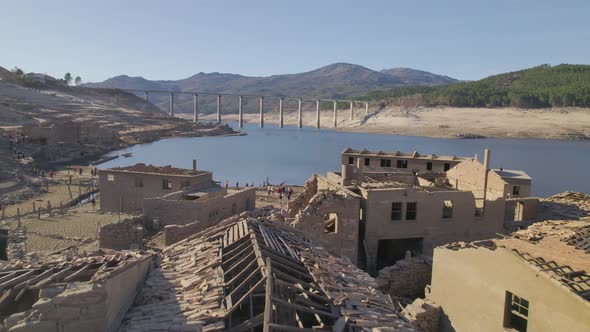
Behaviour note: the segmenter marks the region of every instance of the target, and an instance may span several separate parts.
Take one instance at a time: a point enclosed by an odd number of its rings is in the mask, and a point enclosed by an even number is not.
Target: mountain
[[[99,83],[86,83],[86,87],[174,91],[188,91],[209,92],[227,94],[264,95],[286,96],[310,98],[343,98],[364,93],[373,90],[407,85],[407,81],[417,84],[434,85],[444,81],[444,76],[418,71],[411,75],[407,70],[396,73],[375,71],[359,65],[344,63],[335,63],[311,71],[294,74],[275,75],[266,77],[253,77],[234,74],[216,73],[199,73],[185,79],[170,81],[157,80],[153,81],[140,77],[131,77],[124,75],[114,77]],[[188,95],[179,95],[175,100],[175,106],[178,111],[190,112],[192,108],[192,97]],[[151,102],[163,109],[168,109],[168,94],[155,94],[150,96]],[[205,113],[213,111],[214,97],[210,96],[207,100],[200,100],[200,108]],[[245,103],[246,110],[253,110],[256,103],[249,99]],[[420,81],[418,72],[423,73],[424,81]]]
[[[446,76],[435,74],[428,72],[414,69],[410,68],[393,68],[391,69],[387,69],[381,70],[381,73],[389,74],[402,80],[405,85],[445,85],[455,83],[459,81],[459,80]]]
[[[449,85],[430,87],[421,86],[409,87],[398,87],[390,89],[374,91],[359,97],[368,100],[390,99],[393,103],[397,100],[406,102],[411,99],[417,104],[430,106],[439,105],[466,107],[505,107],[509,106],[527,108],[562,107],[590,107],[590,65],[580,65],[563,64],[555,66],[544,65],[517,71],[494,75],[477,81],[467,82],[461,82]],[[407,95],[414,98],[407,99]]]

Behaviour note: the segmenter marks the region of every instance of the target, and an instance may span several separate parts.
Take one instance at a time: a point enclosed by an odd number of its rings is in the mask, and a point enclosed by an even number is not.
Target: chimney
[[[193,160],[193,164],[192,168],[193,166],[193,171],[196,171],[197,169],[197,162],[194,158]]]
[[[483,188],[483,212],[485,216],[486,199],[487,195],[488,178],[489,170],[490,154],[490,150],[485,148],[484,153],[484,161]]]
[[[360,158],[360,157],[355,161],[357,161],[356,165],[357,169],[357,183],[362,183],[362,181],[364,173],[364,158]]]

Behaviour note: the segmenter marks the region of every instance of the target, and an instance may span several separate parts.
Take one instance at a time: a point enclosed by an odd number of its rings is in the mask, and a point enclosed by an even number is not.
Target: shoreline
[[[333,110],[321,110],[320,127],[337,131],[439,138],[472,139],[488,138],[523,139],[538,139],[572,141],[590,141],[590,109],[584,108],[542,109],[488,108],[426,107],[408,107],[388,107],[365,116],[363,110],[355,110],[353,120],[349,120],[349,110],[338,110],[337,128],[333,127]],[[303,113],[303,127],[316,127],[316,110],[305,109]],[[284,126],[297,126],[297,111],[287,110],[284,113]],[[265,123],[279,124],[278,110],[270,109],[265,112]],[[259,123],[259,113],[246,113],[244,117],[244,123]],[[238,114],[222,114],[222,121],[238,121]],[[202,114],[199,119],[207,121],[216,121],[216,114]],[[192,118],[192,114],[183,113],[177,116],[186,119]]]

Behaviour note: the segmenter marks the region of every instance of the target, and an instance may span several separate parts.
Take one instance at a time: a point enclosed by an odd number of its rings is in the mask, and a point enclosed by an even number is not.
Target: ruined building
[[[360,266],[372,273],[405,257],[407,251],[417,254],[431,255],[435,246],[458,241],[471,241],[493,237],[517,226],[515,216],[528,221],[535,216],[538,199],[528,197],[532,181],[523,171],[490,170],[489,165],[490,152],[486,151],[483,165],[475,158],[463,158],[451,156],[421,155],[417,153],[393,153],[347,150],[342,153],[342,171],[328,173],[326,178],[315,176],[306,184],[304,193],[290,204],[289,215],[291,224],[318,239],[335,252],[349,257]],[[511,198],[506,199],[508,192],[512,193]]]
[[[161,167],[142,164],[137,164],[132,166],[107,169],[99,169],[99,180],[101,197],[100,202],[101,211],[133,213],[142,213],[146,216],[156,220],[163,226],[168,225],[185,225],[198,220],[202,225],[201,230],[225,218],[254,208],[255,200],[255,188],[249,188],[235,189],[222,187],[214,182],[212,172],[196,170],[196,166],[192,169],[182,169],[169,166]]]
[[[590,220],[586,217],[579,220],[542,221],[504,238],[468,243],[455,243],[435,248],[430,299],[442,307],[441,331],[588,331],[590,326]]]
[[[161,265],[150,273],[134,307],[125,316],[120,331],[126,332],[153,331],[301,331],[315,329],[338,331],[358,331],[379,328],[389,331],[417,331],[397,314],[389,297],[380,292],[374,279],[344,259],[332,255],[316,243],[281,222],[235,216],[173,245],[165,249],[162,254]]]
[[[18,332],[31,331],[57,332],[98,331],[115,332],[119,326],[124,314],[132,304],[135,297],[153,263],[154,256],[150,254],[128,253],[119,253],[111,255],[75,258],[56,261],[49,259],[42,263],[27,266],[9,267],[0,266],[0,287],[2,294],[0,298],[0,316],[4,322],[2,331]]]

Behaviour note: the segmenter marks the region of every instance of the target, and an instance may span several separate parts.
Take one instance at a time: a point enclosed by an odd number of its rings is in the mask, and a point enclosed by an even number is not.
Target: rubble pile
[[[578,192],[574,192],[566,191],[566,192],[554,195],[541,200],[539,215],[539,220],[560,219],[578,219],[586,216],[590,216],[590,195]]]
[[[432,258],[425,256],[416,256],[397,261],[393,266],[386,267],[379,271],[376,280],[379,286],[379,289],[389,294],[393,297],[403,297],[414,298],[424,296],[424,289],[426,285],[430,284],[432,272]]]
[[[422,332],[434,332],[438,331],[439,323],[441,312],[441,306],[427,299],[418,298],[412,303],[405,307],[401,313],[406,318]]]
[[[340,307],[341,314],[353,330],[359,329],[366,330],[387,326],[396,331],[416,331],[413,327],[400,318],[395,311],[390,298],[378,290],[378,283],[365,272],[359,269],[343,257],[337,259],[321,248],[312,247],[300,253],[301,259],[316,282],[334,304]]]
[[[225,329],[224,320],[225,310],[220,300],[223,298],[223,274],[220,255],[221,243],[212,239],[225,229],[224,227],[213,227],[205,231],[189,237],[163,250],[160,266],[155,268],[149,275],[144,285],[142,292],[138,297],[134,307],[126,314],[120,331],[132,332],[149,331],[215,331]]]

